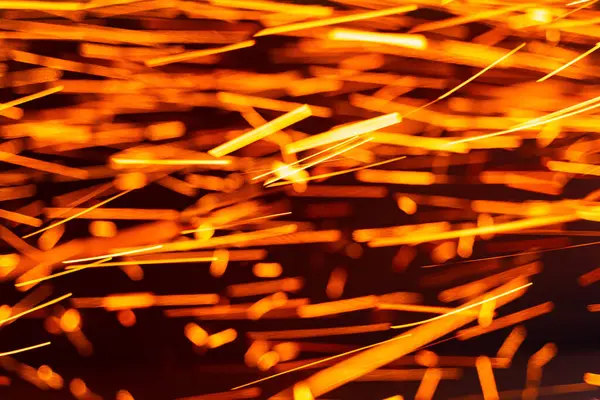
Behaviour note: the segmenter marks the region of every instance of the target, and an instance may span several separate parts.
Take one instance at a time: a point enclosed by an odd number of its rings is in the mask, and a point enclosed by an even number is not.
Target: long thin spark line
[[[538,82],[542,82],[553,76],[563,70],[567,68],[578,61],[600,48],[600,43],[597,43],[594,47],[578,56],[569,62],[541,78],[536,81]]]
[[[113,158],[112,161],[118,164],[131,165],[161,165],[174,166],[197,165],[227,165],[231,164],[231,160],[224,160],[202,159],[198,160],[188,159],[135,159]]]
[[[58,215],[57,217],[64,215],[69,211],[74,208],[102,193],[106,191],[112,187],[114,183],[110,182],[100,187],[87,195],[80,198],[66,205],[66,207],[70,207],[66,211]]]
[[[283,212],[285,213],[280,213],[259,217],[254,218],[246,220],[239,221],[234,224],[219,226],[208,228],[201,228],[182,231],[181,230],[180,234],[187,234],[197,232],[201,232],[213,229],[216,230],[221,229],[225,229],[231,227],[237,226],[253,221],[272,218],[275,218],[279,216],[288,215],[292,214],[292,212]]]
[[[25,239],[65,223],[69,221],[96,209],[130,192],[135,189],[131,189],[116,195],[93,206],[79,212],[70,217],[64,219],[27,235],[23,236],[22,239]]]
[[[39,305],[30,309],[29,309],[0,321],[0,326],[4,325],[6,323],[17,319],[24,315],[26,315],[33,312],[48,306],[59,302],[73,295],[72,294],[71,292],[60,297]]]
[[[255,40],[247,40],[242,42],[234,44],[216,48],[191,51],[175,54],[153,58],[145,61],[146,66],[151,67],[163,66],[165,65],[183,61],[195,59],[207,56],[250,47],[255,44]]]
[[[447,317],[475,307],[480,305],[507,295],[523,289],[527,287],[532,285],[534,283],[529,283],[509,291],[475,303],[474,304],[459,308],[455,310],[448,313],[444,314],[417,322],[406,324],[401,325],[391,326],[391,329],[400,329],[420,325]]]
[[[380,342],[369,345],[323,359],[310,363],[288,370],[242,385],[235,387],[229,390],[236,390],[245,387],[268,380],[279,376],[293,372],[335,359],[355,353],[364,350],[393,341],[411,336],[413,334],[407,334],[396,337]]]
[[[63,261],[63,264],[68,264],[81,262],[90,261],[101,259],[110,258],[123,256],[145,252],[161,248],[164,246],[162,245],[157,245],[149,247],[127,251],[99,256]]]
[[[60,91],[64,89],[64,86],[57,86],[52,88],[41,91],[37,93],[20,98],[9,102],[0,104],[0,111],[31,101],[40,98]]]
[[[292,175],[300,171],[305,170],[319,163],[327,160],[340,154],[344,153],[362,145],[374,139],[371,137],[366,139],[365,139],[360,142],[348,147],[343,148],[333,153],[306,165],[299,169],[292,172],[288,172],[288,173],[279,177],[272,178],[263,184],[266,186]]]
[[[261,177],[263,177],[276,171],[281,169],[285,169],[285,167],[280,167],[274,170],[271,168],[250,169],[244,172],[240,172],[240,174],[245,175],[249,175],[254,173],[267,172],[267,173],[262,175]],[[345,160],[345,158],[341,157],[325,161],[324,163],[340,161]],[[287,164],[288,166],[292,166],[306,159],[302,159],[291,164]],[[317,155],[318,154],[314,154],[308,157],[312,157],[311,158]],[[327,150],[324,150],[318,153],[324,152]],[[254,180],[254,178],[251,179]]]
[[[110,267],[114,266],[137,265],[153,265],[157,264],[180,263],[207,262],[217,260],[217,257],[197,257],[195,258],[182,258],[151,260],[138,260],[115,262],[108,262],[100,264],[98,263],[88,264],[80,266],[70,266],[66,267],[67,270],[78,269],[84,267],[90,267],[88,268],[97,267]]]
[[[352,141],[356,140],[360,136],[355,136],[345,140],[342,142],[329,147],[316,153],[294,162],[278,168],[262,174],[251,179],[254,180],[259,179],[268,175],[273,174],[288,167],[291,167],[299,164],[302,162],[315,157],[326,152],[334,149]]]
[[[519,46],[492,63],[483,69],[473,76],[437,98],[421,107],[415,109],[402,116],[406,117],[429,106],[434,104],[439,101],[447,97],[458,90],[479,77],[489,70],[503,61],[518,51],[526,45],[526,43],[524,43]]]
[[[20,353],[31,350],[47,346],[51,344],[50,340],[46,342],[31,346],[18,349],[6,352],[0,353],[0,357],[2,357]]]
[[[481,261],[486,261],[495,259],[499,259],[525,255],[535,254],[548,252],[565,250],[575,248],[591,246],[600,244],[600,240],[596,242],[592,242],[549,249],[543,249],[527,252],[512,253],[510,254],[498,256],[483,258],[462,261],[454,263],[444,264],[438,264],[423,266],[420,268],[432,268],[444,266],[450,266]]]
[[[559,16],[546,24],[539,25],[537,29],[544,29],[551,28],[551,25],[555,22],[564,18],[580,10],[588,7],[596,3],[599,0],[594,0],[592,1],[579,7],[564,14]],[[579,0],[581,1],[573,2],[566,5],[573,5],[588,1],[589,0]]]
[[[60,272],[55,274],[18,283],[15,284],[15,287],[20,287],[29,285],[56,278],[57,277],[65,275],[79,271],[111,260],[113,258],[110,257],[103,259],[89,265],[85,266],[78,267]]]
[[[312,176],[302,181],[305,182],[325,178],[327,178],[344,174],[350,173],[361,170],[377,166],[382,165],[396,161],[406,158],[406,156],[402,156],[387,160],[362,166],[335,172],[323,174]],[[279,182],[267,186],[267,188],[293,184],[291,182]]]
[[[598,103],[569,113],[563,114],[567,109],[561,110],[546,116],[534,119],[527,123],[516,125],[518,126],[503,131],[467,138],[451,142],[446,144],[448,146],[463,143],[499,136],[508,133],[510,133],[542,125],[585,112],[595,108],[600,107],[600,103]],[[600,96],[579,104],[569,107],[571,109],[580,107],[584,103],[596,102],[600,100]],[[556,117],[550,118],[553,114],[558,114]]]

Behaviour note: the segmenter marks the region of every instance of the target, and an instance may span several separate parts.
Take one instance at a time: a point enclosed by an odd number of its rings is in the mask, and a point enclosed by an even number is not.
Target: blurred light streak
[[[547,302],[512,314],[510,314],[496,319],[489,326],[485,327],[475,326],[477,327],[468,328],[458,332],[457,337],[460,340],[465,340],[516,324],[551,312],[554,308],[554,304],[551,302]]]
[[[230,390],[236,390],[245,387],[253,385],[276,377],[299,370],[307,368],[333,360],[342,357],[377,346],[382,344],[387,343],[408,337],[410,334],[401,335],[385,341],[366,346],[343,353],[339,354],[329,357],[310,363],[275,374],[268,377],[264,378],[242,385],[233,388]]]
[[[52,224],[42,229],[36,231],[27,235],[23,236],[24,239],[35,235],[57,226],[65,223],[73,219],[77,218],[106,204],[130,192],[131,190],[126,191],[111,197],[108,199],[98,203],[77,213],[62,220]]]
[[[303,105],[273,120],[258,128],[252,130],[230,141],[216,147],[208,151],[209,154],[215,157],[221,157],[237,150],[266,137],[282,129],[302,120],[307,118],[312,115],[311,108],[307,105]]]
[[[84,266],[78,267],[68,270],[47,276],[25,281],[20,281],[22,282],[15,283],[15,287],[20,287],[27,286],[58,277],[82,270],[88,268],[88,267],[98,265],[107,262],[113,258],[108,257],[107,258],[101,259],[93,263],[88,266]]]
[[[410,12],[415,10],[419,7],[412,5],[405,6],[361,13],[356,13],[356,14],[310,21],[296,23],[275,27],[263,29],[254,35],[255,37],[280,34],[295,31],[325,26],[362,20]]]
[[[409,236],[404,236],[396,238],[390,238],[376,239],[368,243],[369,247],[378,247],[393,246],[403,244],[414,244],[459,238],[465,236],[476,236],[490,234],[520,231],[520,230],[540,227],[578,220],[578,216],[574,214],[568,214],[564,215],[552,215],[541,217],[526,218],[521,220],[481,227],[429,234],[427,233],[414,233]]]
[[[362,121],[335,128],[329,131],[316,135],[311,136],[289,144],[285,146],[285,151],[289,153],[296,153],[336,142],[336,141],[345,140],[400,123],[402,119],[398,113],[391,113],[385,115]]]
[[[61,301],[72,296],[72,293],[69,293],[52,300],[34,307],[30,308],[26,310],[10,316],[0,321],[0,326],[4,325],[9,322],[13,321],[23,316],[31,313]]]
[[[322,337],[344,335],[349,335],[363,333],[376,332],[388,330],[390,327],[390,323],[379,323],[377,324],[326,328],[310,329],[288,330],[274,331],[248,332],[247,336],[254,340],[271,340],[292,339],[316,337]]]
[[[477,358],[476,365],[477,371],[485,400],[499,400],[499,396],[496,385],[491,363],[489,357],[482,356]]]
[[[519,325],[512,330],[503,343],[497,353],[497,358],[504,359],[511,361],[526,337],[526,331],[523,326]]]

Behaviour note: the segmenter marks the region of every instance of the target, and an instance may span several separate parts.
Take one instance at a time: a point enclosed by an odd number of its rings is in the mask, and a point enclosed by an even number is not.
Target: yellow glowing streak
[[[217,6],[226,7],[230,7],[246,9],[281,13],[307,16],[322,17],[330,16],[333,12],[333,8],[329,7],[318,6],[289,4],[269,1],[247,0],[209,0],[210,3]]]
[[[518,51],[526,45],[526,43],[523,43],[488,66],[464,82],[447,92],[438,98],[438,101],[447,97],[451,94],[458,90],[480,76],[512,55]]]
[[[31,313],[48,306],[59,302],[71,296],[72,296],[72,292],[67,294],[60,297],[39,305],[30,309],[29,309],[0,321],[0,326],[4,325],[6,323],[17,319],[23,316]]]
[[[186,165],[227,165],[231,164],[231,160],[220,160],[206,159],[202,160],[186,159],[137,159],[114,158],[110,159],[117,164],[132,165],[173,165],[177,166]]]
[[[397,112],[392,113],[354,123],[331,130],[320,134],[314,135],[286,145],[285,150],[289,153],[296,153],[350,138],[397,124],[401,122],[402,118]]]
[[[448,313],[413,323],[405,324],[401,325],[391,326],[391,329],[400,329],[420,325],[437,320],[447,317],[478,306],[494,300],[505,296],[523,289],[527,287],[532,285],[532,283],[528,283],[517,288],[510,290],[506,292],[492,297],[475,303],[467,306],[456,309]]]
[[[283,179],[300,171],[305,170],[317,164],[328,160],[338,155],[353,149],[362,145],[372,140],[372,138],[368,138],[361,141],[351,146],[346,147],[339,150],[329,155],[317,160],[310,163],[297,170],[292,171],[282,175],[278,177],[273,178],[264,183],[264,187],[265,186],[269,185],[281,179]]]
[[[212,261],[217,259],[214,257],[197,257],[193,258],[179,258],[171,259],[149,260],[135,260],[131,261],[111,262],[101,263],[103,264],[96,263],[78,266],[70,266],[66,268],[67,270],[78,269],[84,267],[107,267],[114,266],[137,265],[153,265],[157,264],[180,263],[207,262]]]
[[[427,40],[423,35],[409,34],[394,34],[370,32],[348,29],[337,28],[331,31],[328,35],[328,39],[339,40],[354,41],[386,44],[414,49],[423,50],[427,48]]]
[[[229,390],[235,390],[252,385],[286,374],[293,372],[316,365],[335,359],[345,356],[380,345],[386,343],[394,341],[411,336],[411,334],[407,334],[401,336],[395,337],[391,339],[380,342],[366,346],[343,353],[323,359],[310,363],[279,373],[257,380],[246,384],[235,387]]]
[[[461,25],[485,19],[488,19],[529,7],[535,4],[529,3],[527,4],[521,4],[514,6],[508,6],[508,7],[475,13],[464,16],[426,23],[417,26],[410,31],[412,33],[435,30]]]
[[[132,191],[133,189],[121,193],[114,196],[82,211],[77,213],[70,217],[64,219],[48,226],[44,228],[29,234],[22,237],[24,239],[28,238],[32,236],[50,229],[56,226],[58,226],[78,217],[85,214],[106,204],[111,201]]]
[[[76,11],[81,9],[81,3],[73,2],[64,2],[42,1],[29,1],[17,0],[15,1],[0,1],[0,9],[7,10],[27,10],[50,11]]]
[[[593,52],[600,48],[600,43],[597,43],[594,47],[587,51],[555,70],[543,77],[537,80],[537,82],[542,82],[546,80],[554,75],[567,68],[573,64],[587,56]]]
[[[0,353],[0,357],[7,356],[35,349],[50,345],[51,343],[49,340],[48,342],[42,343],[35,345],[14,350],[6,352]]]
[[[99,256],[63,261],[63,264],[68,264],[80,262],[91,261],[101,259],[123,256],[140,253],[162,248],[163,244],[154,246],[138,249],[116,253]]]
[[[58,164],[26,157],[16,154],[0,151],[0,161],[29,168],[60,175],[71,177],[78,179],[84,179],[88,177],[87,171],[75,168],[68,167]]]
[[[350,173],[369,168],[389,163],[400,160],[406,158],[406,156],[402,156],[395,158],[363,166],[335,172],[315,175],[301,181],[304,182],[315,180],[328,178],[334,176]],[[275,187],[279,186],[292,184],[292,182],[280,182],[269,185],[268,187]]]
[[[304,119],[312,115],[312,112],[309,106],[305,104],[259,127],[239,136],[232,140],[216,147],[207,152],[212,156],[217,157],[221,157],[262,139],[278,131]]]
[[[189,230],[181,231],[180,234],[186,234],[205,231],[213,229],[217,230],[219,229],[223,229],[244,224],[249,222],[266,219],[275,218],[279,216],[288,215],[292,212],[285,212],[283,213],[272,214],[266,216],[249,219],[247,220],[239,221],[234,224],[229,225],[212,227],[208,228],[201,228]]]
[[[302,22],[264,29],[255,34],[255,37],[278,34],[283,33],[319,27],[368,19],[414,11],[419,8],[415,5],[409,5],[411,6],[406,6],[355,14],[346,16],[328,18],[312,21]]]
[[[356,138],[351,138],[347,140],[327,148],[316,153],[294,162],[272,170],[268,170],[268,172],[262,174],[251,179],[254,180],[259,179],[266,176],[271,174],[275,174],[278,172],[294,166],[299,164],[302,162],[315,157],[328,151],[343,145],[350,142]]]
[[[152,67],[161,66],[173,63],[195,59],[202,57],[226,52],[250,47],[255,44],[255,40],[249,40],[238,43],[217,48],[200,50],[193,51],[159,57],[158,57],[145,61],[146,66]]]
[[[83,266],[71,269],[64,271],[51,275],[23,282],[17,283],[16,282],[15,287],[19,287],[31,285],[37,283],[48,280],[82,270],[95,265],[111,260],[113,258],[110,257],[103,259],[96,262],[87,266]]]
[[[588,100],[574,105],[547,115],[545,116],[533,119],[528,122],[524,123],[503,131],[457,140],[449,143],[449,145],[464,143],[499,136],[501,135],[535,127],[553,122],[557,120],[569,117],[595,108],[600,107],[600,104],[591,104],[600,100],[600,96]],[[589,104],[593,105],[584,108],[580,108]],[[575,110],[577,111],[570,112],[570,111]]]
[[[577,1],[576,1],[566,4],[566,6],[570,6],[579,4],[584,3],[590,1],[588,0],[579,0]]]
[[[57,87],[50,88],[31,95],[26,96],[9,102],[0,104],[0,111],[22,104],[39,98],[44,97],[49,95],[63,90],[65,86],[55,86]]]
[[[447,92],[443,94],[436,99],[428,103],[421,107],[416,108],[404,115],[406,117],[429,106],[434,104],[439,101],[442,100],[479,77],[489,70],[503,61],[518,51],[526,45],[526,43],[524,43],[519,46],[495,61],[470,78],[455,87]],[[445,144],[447,147],[451,145],[460,143],[456,141]]]

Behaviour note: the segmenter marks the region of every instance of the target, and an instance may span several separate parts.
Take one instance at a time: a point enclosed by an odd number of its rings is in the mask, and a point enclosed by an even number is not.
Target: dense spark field
[[[0,1],[0,399],[160,400],[245,399],[417,399],[593,399],[600,382],[597,346],[599,300],[593,291],[600,278],[597,255],[600,189],[598,66],[600,29],[596,1],[416,0],[269,1],[265,0],[141,0],[37,1]]]

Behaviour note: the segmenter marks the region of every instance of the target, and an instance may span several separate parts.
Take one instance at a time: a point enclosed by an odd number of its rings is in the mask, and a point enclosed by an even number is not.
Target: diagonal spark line
[[[440,96],[436,99],[428,103],[421,107],[415,109],[402,116],[406,117],[429,106],[434,104],[439,101],[447,97],[458,90],[474,80],[515,53],[525,46],[527,44],[524,43],[519,46],[492,63],[468,79],[447,92]]]
[[[448,145],[447,146],[479,140],[499,136],[508,133],[510,133],[542,125],[575,115],[600,107],[600,102],[584,108],[576,109],[584,105],[600,101],[600,96],[556,112],[550,114],[545,116],[533,119],[526,123],[520,124],[512,128],[503,131],[462,139],[445,144]],[[577,109],[575,110],[577,111],[567,112],[567,110]]]
[[[65,86],[57,86],[52,88],[41,91],[9,102],[0,104],[0,111],[31,101],[63,90]]]
[[[116,195],[93,206],[79,212],[70,217],[64,219],[48,226],[44,228],[24,236],[21,238],[25,239],[50,229],[54,227],[65,223],[69,221],[96,209],[119,197],[120,197],[130,192],[135,189],[131,189]]]
[[[156,245],[154,246],[148,247],[116,253],[98,256],[71,260],[67,260],[62,262],[64,264],[68,264],[80,262],[90,261],[108,258],[117,257],[145,252],[161,248],[164,246],[162,245]]]
[[[15,287],[20,287],[29,285],[52,279],[88,268],[111,260],[113,257],[108,257],[91,264],[82,266],[67,270],[51,275],[40,278],[33,279],[28,281],[17,283],[16,282]]]
[[[297,172],[305,170],[317,164],[325,161],[340,154],[344,153],[362,145],[374,139],[370,137],[359,142],[351,146],[343,148],[331,154],[321,158],[308,164],[297,170],[290,172],[279,177],[272,178],[264,183],[264,187],[292,175],[297,173]]]
[[[342,142],[329,147],[314,154],[308,156],[300,160],[294,162],[285,166],[280,167],[274,170],[269,170],[269,172],[259,175],[251,179],[254,180],[259,179],[268,175],[273,174],[288,167],[291,167],[297,165],[302,162],[315,157],[328,151],[334,149],[352,141],[356,140],[359,136],[355,136],[348,139]]]
[[[444,266],[450,266],[460,264],[464,264],[474,262],[483,261],[513,257],[522,255],[526,255],[542,253],[556,251],[565,250],[575,248],[591,246],[596,245],[600,245],[600,240],[595,242],[591,242],[573,245],[555,248],[547,249],[543,249],[527,252],[521,252],[491,257],[474,259],[469,260],[465,260],[458,262],[446,264],[438,264],[423,266],[420,268],[432,268]]]
[[[221,226],[218,226],[210,228],[201,228],[182,231],[181,230],[180,234],[186,234],[205,231],[212,229],[216,230],[219,229],[223,229],[244,224],[253,221],[265,219],[274,218],[279,216],[288,215],[293,212],[285,212],[283,213],[278,213],[260,217],[239,221],[233,224]]]
[[[0,326],[4,325],[6,323],[17,319],[24,315],[26,315],[33,312],[45,307],[59,302],[73,295],[72,294],[71,292],[60,297],[39,305],[30,309],[24,311],[13,316],[7,318],[3,320],[0,320]]]
[[[336,176],[354,172],[365,169],[397,161],[406,158],[406,156],[401,156],[395,158],[374,163],[362,166],[335,172],[316,175],[303,180],[302,182],[304,182]],[[291,182],[279,182],[267,186],[267,188],[293,184]]]
[[[282,375],[293,372],[319,364],[328,361],[335,359],[358,352],[364,350],[386,343],[394,341],[411,336],[411,334],[407,334],[400,336],[396,337],[369,345],[323,359],[310,363],[288,370],[242,385],[235,387],[229,390],[236,390],[245,387],[268,380]]]
[[[542,82],[553,76],[558,73],[572,65],[590,54],[600,48],[600,43],[597,43],[594,47],[578,56],[569,62],[558,68],[550,73],[539,79],[535,82]]]
[[[475,307],[477,306],[499,298],[523,289],[527,287],[532,285],[534,283],[529,283],[501,294],[492,297],[475,303],[464,307],[459,308],[453,311],[434,317],[420,321],[412,323],[400,325],[392,326],[391,329],[400,329],[420,325],[447,317]]]
[[[10,351],[6,352],[0,353],[0,357],[2,357],[20,353],[31,350],[47,346],[51,344],[50,340],[47,342],[41,343],[39,344]]]

